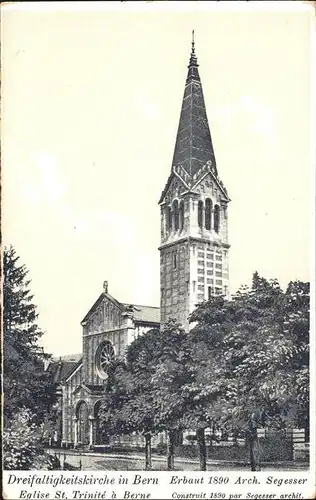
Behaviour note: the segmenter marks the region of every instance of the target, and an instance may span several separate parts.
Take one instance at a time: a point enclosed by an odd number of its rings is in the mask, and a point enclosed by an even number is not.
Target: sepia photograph
[[[314,451],[313,400],[309,384],[314,370],[314,271],[315,135],[313,102],[314,14],[311,2],[269,2],[9,2],[2,5],[2,169],[3,401],[3,470],[9,471],[174,471],[174,484],[183,479],[183,472],[214,471],[257,472],[309,473]],[[80,496],[78,486],[72,498],[112,498],[107,496]],[[22,490],[20,498],[71,498],[29,496]]]

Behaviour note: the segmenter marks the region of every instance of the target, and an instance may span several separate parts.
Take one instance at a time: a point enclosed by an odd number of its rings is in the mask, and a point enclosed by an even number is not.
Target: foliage
[[[211,419],[215,417],[222,427],[226,427],[230,431],[245,431],[251,450],[257,439],[257,428],[262,426],[279,428],[304,422],[308,426],[309,377],[308,373],[309,327],[309,285],[301,282],[290,283],[284,293],[276,280],[267,280],[254,273],[251,290],[244,287],[229,301],[221,297],[214,297],[209,302],[199,305],[190,318],[197,323],[191,333],[193,343],[204,345],[201,358],[196,365],[195,383],[189,389],[195,398],[213,400],[212,404],[205,405],[205,409]],[[199,375],[205,379],[205,385],[199,384]]]
[[[169,430],[172,442],[176,439],[175,430],[182,427],[184,404],[180,389],[183,383],[186,370],[185,357],[186,334],[180,326],[172,321],[162,329],[154,329],[139,337],[128,347],[125,360],[117,360],[110,369],[107,389],[101,410],[101,418],[104,429],[113,434],[139,432],[146,437],[146,462],[149,468],[150,460],[150,445],[151,435],[164,430]],[[169,453],[173,454],[172,448]]]
[[[130,434],[134,432],[142,433],[145,437],[146,443],[145,449],[146,459],[146,469],[151,469],[151,434],[154,430],[154,407],[152,403],[152,395],[145,380],[137,373],[137,363],[131,364],[127,361],[118,359],[112,363],[109,369],[107,387],[100,410],[101,429],[106,429],[107,434]]]
[[[149,360],[149,355],[146,361],[147,369],[150,375],[150,381],[151,391],[154,397],[155,407],[155,425],[160,429],[168,430],[172,429],[177,430],[181,430],[185,428],[185,422],[184,418],[188,402],[187,396],[182,390],[183,385],[191,382],[191,375],[188,369],[188,360],[190,356],[190,346],[187,340],[187,335],[183,328],[174,320],[170,320],[167,324],[163,325],[156,340],[157,346],[155,346],[153,359]],[[140,338],[138,348],[140,357],[148,342],[151,343],[151,339]],[[135,349],[135,344],[132,349]]]
[[[57,468],[53,458],[45,453],[42,444],[42,428],[35,423],[36,420],[29,410],[23,410],[16,412],[9,425],[4,428],[3,435],[3,467],[7,470],[29,470],[33,469],[38,470],[51,470]]]
[[[258,425],[281,427],[291,422],[295,426],[307,407],[308,398],[309,298],[309,285],[301,282],[290,283],[287,289],[284,293],[276,280],[267,281],[255,272],[251,289],[242,288],[230,302],[221,297],[214,297],[210,302],[199,305],[190,320],[198,322],[192,333],[196,343],[205,342],[205,362],[199,364],[204,373],[211,355],[215,364],[206,373],[207,386],[201,390],[202,394],[206,392],[217,394],[217,398],[226,423],[230,421],[235,423],[239,429],[247,428],[250,418],[254,419]],[[210,376],[215,373],[215,380]]]
[[[28,272],[25,265],[19,265],[19,259],[13,247],[4,248],[3,263],[3,273],[4,277],[3,290],[4,307],[3,312],[3,348],[4,356],[3,365],[4,413],[5,423],[14,416],[15,411],[19,408],[37,408],[36,418],[38,423],[41,423],[55,400],[55,387],[51,379],[51,375],[44,370],[44,360],[46,356],[37,342],[43,334],[36,322],[38,316],[29,287],[31,281],[27,279]]]
[[[159,330],[154,329],[139,337],[128,347],[125,360],[116,360],[110,371],[102,412],[104,426],[113,433],[130,433],[136,431],[145,434],[168,430],[170,444],[175,445],[176,430],[196,429],[196,438],[199,448],[201,469],[206,469],[206,447],[204,429],[211,426],[213,440],[216,427],[231,433],[236,437],[243,432],[249,445],[251,466],[256,468],[257,427],[269,427],[280,429],[290,426],[303,426],[309,429],[309,284],[298,281],[290,283],[284,292],[276,280],[267,280],[254,273],[251,288],[242,287],[230,301],[218,295],[197,306],[190,319],[194,327],[187,334],[180,325],[171,320]]]
[[[288,406],[287,420],[292,422],[295,426],[305,428],[309,433],[309,318],[310,296],[310,284],[297,281],[289,283],[285,295],[284,319],[285,333],[290,341],[287,350],[284,354],[286,359],[286,363],[284,363],[283,370],[287,370],[290,374],[287,378],[287,387],[288,392],[285,396]]]
[[[133,384],[133,376],[124,360],[118,360],[113,361],[108,371],[107,389],[104,394],[102,404],[100,410],[100,420],[102,425],[106,432],[112,435],[119,434],[129,434],[135,431],[138,427],[139,418],[136,422],[134,417],[137,416],[135,412],[136,404],[133,406],[132,395],[136,387]]]
[[[149,432],[156,433],[167,428],[181,426],[181,420],[183,413],[183,403],[181,391],[177,391],[183,384],[185,372],[185,365],[184,358],[186,354],[183,348],[186,334],[176,323],[171,322],[162,330],[154,329],[139,337],[128,347],[125,361],[119,360],[114,363],[110,369],[107,390],[102,412],[103,421],[105,426],[118,433],[129,433],[136,431],[144,433]]]

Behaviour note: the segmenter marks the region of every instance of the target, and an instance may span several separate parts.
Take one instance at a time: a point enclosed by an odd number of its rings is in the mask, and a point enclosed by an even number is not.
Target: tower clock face
[[[113,346],[111,342],[105,341],[100,344],[97,350],[96,355],[96,366],[99,377],[105,379],[107,376],[108,368],[110,364],[115,358],[115,351]]]

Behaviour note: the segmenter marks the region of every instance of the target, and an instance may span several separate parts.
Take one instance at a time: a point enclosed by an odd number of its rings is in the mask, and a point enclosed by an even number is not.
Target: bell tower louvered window
[[[208,197],[205,202],[205,228],[206,230],[210,230],[211,228],[211,224],[212,206],[212,202]]]

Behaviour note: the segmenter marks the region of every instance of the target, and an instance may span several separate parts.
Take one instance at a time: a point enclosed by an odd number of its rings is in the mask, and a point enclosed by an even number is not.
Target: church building
[[[189,330],[188,318],[197,303],[207,300],[213,294],[228,295],[229,274],[228,265],[228,229],[227,206],[230,201],[226,190],[219,177],[206,110],[193,39],[171,171],[159,201],[161,216],[160,274],[160,308],[123,303],[110,295],[107,282],[103,282],[103,291],[82,320],[82,358],[67,371],[67,375],[60,381],[62,416],[60,440],[64,446],[93,445],[101,444],[98,415],[107,374],[108,363],[116,356],[123,356],[127,346],[136,338],[150,329],[158,327],[170,318],[174,318]]]

